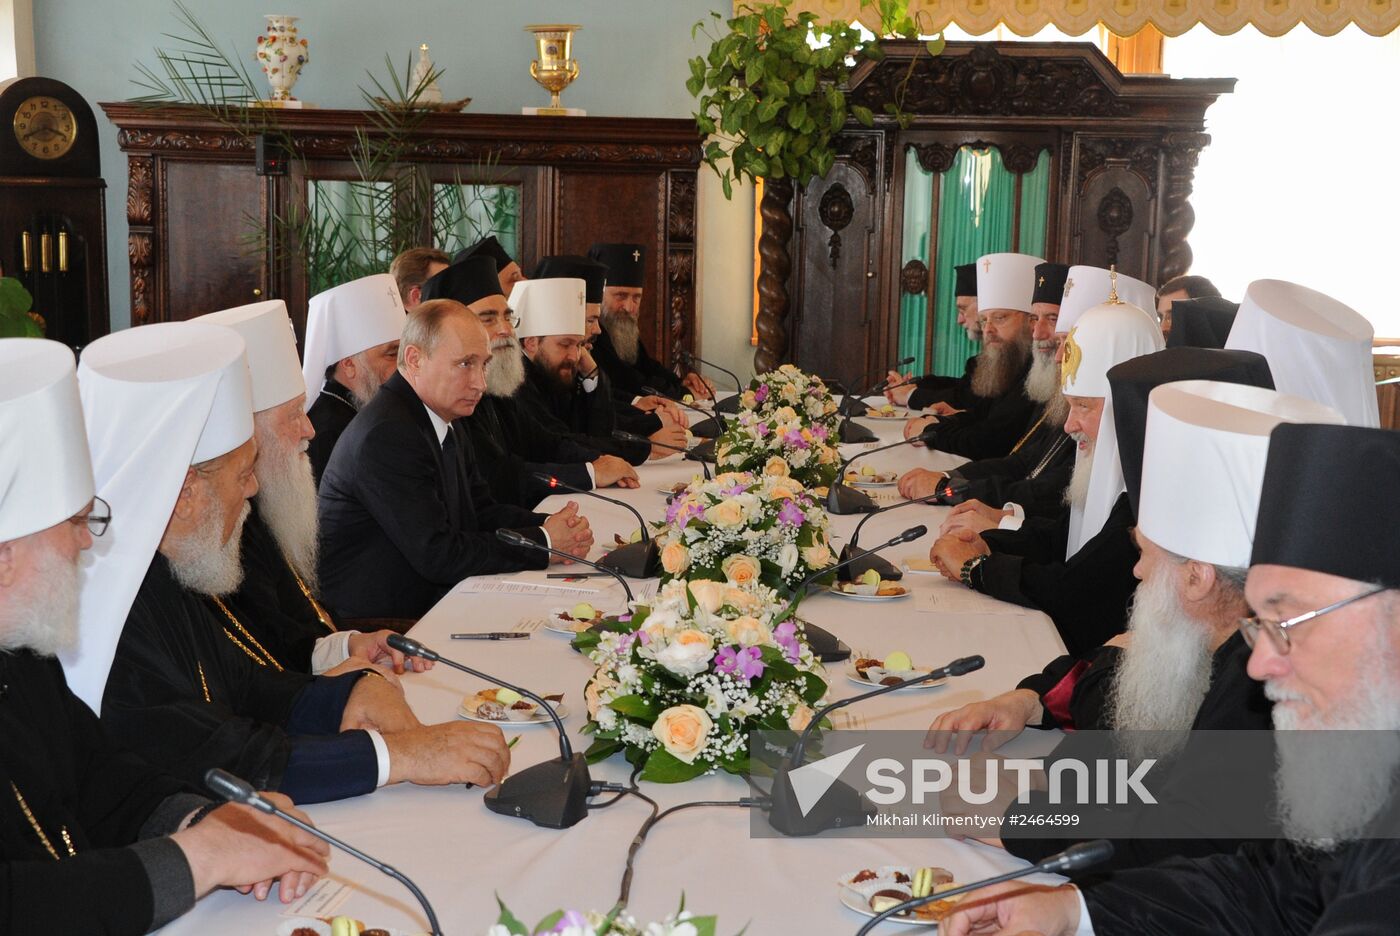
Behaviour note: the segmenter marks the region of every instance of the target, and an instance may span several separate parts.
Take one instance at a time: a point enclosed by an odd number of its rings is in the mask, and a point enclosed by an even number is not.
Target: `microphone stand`
[[[402,884],[411,892],[425,913],[433,936],[441,936],[441,930],[435,913],[426,897],[414,882],[401,872],[291,814],[287,813],[262,796],[247,782],[219,768],[212,768],[206,772],[204,779],[207,787],[218,796],[230,802],[242,804],[274,816],[365,863]]]
[[[712,415],[704,410],[680,400],[675,402],[680,406],[707,418],[690,426],[690,431],[696,436],[706,438],[713,438],[726,430],[727,426],[722,414],[717,411]],[[656,396],[666,396],[657,389],[644,385],[641,389],[644,394]],[[713,395],[709,397],[713,401]]]
[[[771,789],[771,804],[768,814],[769,824],[782,834],[793,836],[813,835],[830,828],[865,824],[867,817],[875,815],[877,811],[857,790],[844,783],[837,782],[813,805],[804,814],[790,776],[805,765],[805,743],[830,712],[861,701],[911,686],[969,673],[982,668],[985,662],[982,656],[970,656],[953,661],[945,666],[895,684],[884,686],[832,703],[818,710],[776,770]]]
[[[842,406],[838,407],[838,412],[843,416],[839,425],[840,443],[860,443],[876,441],[879,437],[867,428],[851,421],[854,414],[846,405],[847,401],[855,399],[858,407],[863,408],[859,397],[853,397],[848,387],[838,380],[822,378],[827,385],[838,388],[843,394]]]
[[[737,413],[739,404],[739,396],[743,393],[742,383],[734,372],[703,359],[688,351],[681,351],[682,362],[692,367],[696,364],[702,364],[727,375],[734,381],[736,388],[736,393],[734,397],[721,403],[715,399],[712,390],[710,396],[716,405],[716,412]]]
[[[592,784],[585,755],[573,751],[562,722],[553,706],[535,693],[444,657],[415,640],[400,634],[390,634],[386,641],[390,647],[407,655],[419,657],[498,684],[534,701],[550,716],[558,736],[560,756],[532,766],[509,776],[483,796],[486,806],[494,812],[525,819],[543,827],[561,829],[573,826],[587,816],[587,801]]]
[[[686,449],[682,447],[656,442],[641,436],[622,430],[613,430],[612,438],[622,441],[645,444],[676,452],[681,453],[685,460],[691,460],[701,463],[704,476],[707,481],[712,479],[708,464],[714,459],[705,457],[699,454],[700,447],[698,446],[694,449]]]
[[[848,543],[844,546],[838,557],[842,560],[851,560],[851,564],[845,567],[845,580],[854,581],[867,570],[875,569],[882,579],[902,580],[903,572],[886,559],[867,551],[858,549],[858,540],[861,530],[868,520],[878,514],[918,504],[932,505],[940,502],[946,492],[942,488],[931,495],[878,508],[864,515],[852,533]]]
[[[865,936],[882,922],[894,916],[907,914],[914,909],[932,902],[944,900],[992,885],[1017,879],[1035,873],[1062,873],[1095,865],[1109,859],[1114,853],[1113,843],[1105,838],[1076,844],[1033,865],[980,881],[925,896],[911,899],[896,905],[874,916],[857,932],[856,936]]]
[[[618,547],[599,560],[599,565],[633,578],[650,578],[659,574],[659,550],[649,534],[648,525],[636,509],[623,501],[570,485],[546,473],[536,472],[531,475],[532,479],[550,488],[560,489],[597,499],[624,508],[634,515],[639,525],[641,542],[627,544]]]
[[[925,441],[931,437],[927,429],[918,436],[859,452],[846,459],[839,467],[835,477],[829,486],[825,507],[828,513],[839,515],[874,512],[876,508],[874,501],[865,493],[854,489],[844,483],[846,469],[853,463],[863,457],[903,446]]]
[[[860,409],[864,407],[863,398],[881,393],[889,387],[889,380],[885,379],[876,383],[868,390],[857,395],[855,401],[848,407],[843,399],[843,409],[848,411],[848,415],[858,415]],[[916,357],[908,356],[895,361],[890,369],[897,370],[901,367],[914,363]],[[868,372],[861,375],[862,386],[870,376]]]
[[[537,542],[513,530],[503,528],[495,530],[498,540],[512,546],[540,551],[594,568],[616,579],[622,586],[629,604],[636,600],[624,577],[616,569],[605,567],[599,563],[572,555]]]

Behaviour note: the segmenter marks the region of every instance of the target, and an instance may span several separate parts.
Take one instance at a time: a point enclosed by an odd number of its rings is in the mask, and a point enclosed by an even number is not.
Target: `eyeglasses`
[[[980,321],[983,325],[990,324],[998,328],[1004,327],[1016,321],[1022,321],[1018,317],[1027,314],[1014,310],[1004,310],[991,313],[980,317]]]
[[[1262,632],[1269,636],[1275,650],[1282,655],[1290,653],[1291,645],[1288,630],[1296,626],[1354,603],[1388,590],[1384,585],[1320,608],[1282,621],[1269,620],[1255,616],[1238,620],[1238,627],[1247,645],[1252,648],[1256,645],[1258,635]]]
[[[69,518],[68,522],[79,525],[85,525],[93,537],[100,537],[105,533],[112,519],[110,505],[99,497],[94,497],[92,506],[86,516],[76,516]]]
[[[520,316],[515,310],[507,308],[504,313],[492,311],[479,312],[478,317],[482,324],[489,328],[495,325],[498,319],[503,315],[512,328],[518,328],[520,324]]]

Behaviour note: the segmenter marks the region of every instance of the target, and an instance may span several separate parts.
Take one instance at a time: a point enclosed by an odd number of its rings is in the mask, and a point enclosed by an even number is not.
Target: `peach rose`
[[[780,408],[774,413],[772,418],[774,422],[784,423],[793,421],[797,419],[797,413],[791,406],[785,406]]]
[[[754,391],[750,390],[745,390],[741,395],[740,401],[741,405],[744,409],[752,410],[758,405]]]
[[[794,731],[802,731],[806,729],[811,722],[814,712],[809,706],[800,703],[793,711],[788,719],[789,727]]]
[[[713,727],[713,722],[704,710],[694,705],[684,704],[666,709],[659,716],[651,729],[653,734],[670,754],[685,763],[691,764],[701,752]]]
[[[704,519],[713,524],[720,527],[731,528],[740,525],[744,520],[742,506],[733,500],[725,500],[705,510]]]
[[[724,603],[724,596],[725,588],[722,583],[705,580],[699,580],[688,582],[688,589],[699,607],[708,612],[713,613]]]
[[[604,673],[597,673],[593,679],[586,685],[584,693],[590,719],[596,720],[598,711],[601,706],[601,693],[616,686],[616,681]]]
[[[770,630],[757,619],[751,616],[744,615],[728,623],[726,628],[729,639],[742,647],[761,646],[772,641]]]
[[[785,384],[780,392],[783,399],[790,403],[797,403],[800,397],[800,393],[794,384]]]
[[[761,573],[761,564],[756,558],[742,554],[735,554],[724,559],[721,568],[727,580],[732,584],[741,586],[750,584],[758,579]]]
[[[660,560],[663,570],[669,575],[675,576],[680,574],[688,568],[690,563],[690,555],[686,547],[679,542],[673,541],[667,543],[660,552]]]
[[[764,467],[764,474],[773,476],[788,477],[790,470],[787,461],[779,456],[776,455],[769,458]]]
[[[824,543],[819,543],[802,548],[802,556],[805,562],[812,568],[823,568],[833,563],[834,557],[829,547]]]

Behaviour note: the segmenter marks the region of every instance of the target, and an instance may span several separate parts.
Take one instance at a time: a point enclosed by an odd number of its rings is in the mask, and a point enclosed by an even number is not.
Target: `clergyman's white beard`
[[[310,462],[306,455],[307,443],[290,450],[273,434],[260,432],[258,453],[255,467],[259,488],[256,498],[261,516],[287,560],[313,594],[318,592],[317,568],[318,536],[317,491]]]
[[[1373,648],[1361,656],[1364,671],[1351,687],[1355,697],[1324,718],[1314,711],[1302,697],[1272,682],[1265,682],[1265,693],[1276,704],[1272,714],[1278,751],[1276,790],[1283,831],[1293,842],[1328,851],[1359,837],[1366,827],[1390,802],[1400,764],[1400,688],[1391,677],[1395,664],[1389,636],[1381,631],[1392,623],[1378,619]]]
[[[603,323],[615,350],[624,362],[635,365],[639,357],[640,337],[640,328],[637,320],[625,312],[604,312]]]
[[[196,532],[183,542],[172,545],[167,557],[176,580],[189,591],[220,598],[237,590],[243,580],[243,569],[241,561],[241,532],[252,505],[244,501],[239,518],[227,543],[220,542],[224,526],[224,518],[217,502],[212,502],[206,514],[199,523]]]
[[[356,378],[352,381],[352,385],[347,387],[358,408],[363,408],[375,395],[383,384],[377,372],[370,367],[368,357],[370,351],[364,351],[354,356],[356,367]]]
[[[65,557],[56,549],[47,549],[34,557],[32,574],[16,594],[9,595],[0,611],[0,651],[7,652],[28,649],[41,656],[52,657],[76,647],[78,634],[79,580],[78,564]]]
[[[492,355],[485,368],[486,384],[486,393],[494,397],[507,398],[514,396],[527,378],[519,340],[513,336],[495,339],[491,346]]]
[[[964,325],[963,327],[969,341],[976,343],[981,341],[982,333],[980,325],[974,324],[969,325]]]
[[[1076,459],[1071,478],[1064,494],[1064,502],[1067,506],[1083,508],[1086,503],[1089,490],[1094,451],[1094,446],[1091,442],[1087,447],[1076,450]],[[1083,433],[1072,433],[1071,438],[1077,444],[1084,440]]]
[[[1061,384],[1060,368],[1054,360],[1055,348],[1052,342],[1048,354],[1038,347],[1033,352],[1031,367],[1027,375],[1024,386],[1028,397],[1035,402],[1045,404],[1059,393]]]
[[[1212,678],[1211,631],[1207,625],[1189,616],[1182,607],[1174,585],[1170,567],[1159,567],[1154,574],[1137,586],[1132,602],[1128,630],[1131,639],[1119,656],[1109,700],[1109,722],[1114,731],[1129,732],[1118,739],[1131,759],[1164,758],[1176,753],[1185,743]]]

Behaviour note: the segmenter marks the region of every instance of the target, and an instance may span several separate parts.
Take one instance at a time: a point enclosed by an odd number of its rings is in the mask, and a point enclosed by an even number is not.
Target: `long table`
[[[497,917],[497,895],[529,925],[559,907],[607,910],[617,897],[628,847],[650,810],[640,799],[629,796],[564,831],[548,830],[486,810],[480,789],[397,785],[354,800],[314,805],[306,809],[320,827],[407,873],[429,895],[445,934],[482,934]],[[644,923],[674,910],[683,894],[692,912],[720,915],[720,932],[851,934],[864,919],[839,904],[835,881],[848,870],[902,862],[946,867],[963,883],[1024,865],[998,848],[944,839],[750,838],[748,810],[730,807],[685,809],[655,826],[639,855],[629,908]],[[918,594],[899,601],[872,605],[821,594],[802,602],[802,616],[836,634],[857,651],[879,656],[903,648],[919,663],[934,665],[976,652],[986,657],[986,668],[929,691],[886,694],[849,710],[837,726],[924,730],[938,712],[1003,692],[1065,649],[1048,617],[1006,605],[1005,613],[927,613],[916,610]],[[458,585],[413,630],[410,636],[469,665],[538,691],[565,692],[566,723],[576,749],[585,749],[583,688],[592,666],[569,646],[569,638],[538,627],[548,611],[583,599],[465,593]],[[403,888],[346,855],[334,854],[330,875],[355,889],[341,911],[375,926],[426,932],[426,920]],[[162,932],[207,936],[277,934],[282,906],[221,891]],[[441,666],[403,679],[407,699],[425,724],[454,719],[461,701],[486,685],[480,681]],[[947,508],[916,506],[872,517],[860,535],[862,545],[875,545],[918,522],[930,527],[924,539],[891,550],[890,560],[926,555]],[[676,457],[642,466],[639,490],[604,492],[632,504],[648,519],[660,518],[666,500],[661,490],[695,475],[699,466]],[[719,774],[676,785],[642,784],[662,808],[694,800],[730,800],[749,794],[742,779]],[[600,546],[636,528],[629,511],[576,495]],[[961,458],[907,446],[871,456],[870,463],[881,470],[953,467]],[[557,755],[556,735],[547,727],[507,728],[521,739],[511,753],[517,770]],[[453,631],[530,629],[528,640],[451,641]],[[625,602],[619,586],[588,579],[589,601],[610,611]],[[592,768],[594,780],[625,782],[631,770],[620,754]],[[829,667],[830,700],[857,694],[841,663]],[[903,580],[913,591],[962,589],[936,576],[910,574]],[[901,423],[860,419],[884,441],[900,439]],[[838,549],[860,516],[831,517]],[[493,577],[546,583],[544,571]],[[539,509],[556,510],[566,498],[552,498]],[[907,925],[887,924],[880,932],[908,931]]]

